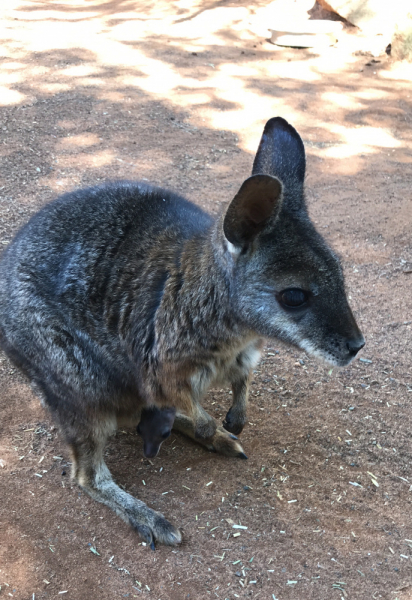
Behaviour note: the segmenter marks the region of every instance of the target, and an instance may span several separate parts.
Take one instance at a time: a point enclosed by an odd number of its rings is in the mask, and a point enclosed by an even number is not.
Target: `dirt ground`
[[[134,431],[119,431],[107,448],[107,462],[117,481],[182,528],[184,542],[180,548],[159,547],[152,553],[125,524],[70,483],[68,453],[47,413],[3,354],[0,358],[0,596],[29,600],[64,598],[76,600],[148,597],[155,600],[259,598],[263,600],[412,599],[412,440],[411,436],[412,366],[412,194],[412,65],[392,62],[386,54],[376,57],[353,46],[353,37],[321,51],[275,47],[256,31],[256,19],[268,2],[217,1],[69,0],[7,0],[1,7],[0,134],[0,240],[5,246],[20,225],[41,206],[63,191],[116,178],[142,179],[176,190],[215,213],[221,204],[230,200],[249,173],[264,123],[272,116],[284,116],[303,136],[307,153],[307,196],[311,217],[342,259],[352,306],[368,343],[360,356],[346,369],[330,371],[300,351],[269,341],[251,387],[249,422],[241,437],[248,462],[211,454],[175,433],[153,461],[142,458],[141,442]],[[205,407],[221,422],[230,403],[229,390],[215,389],[206,398]]]

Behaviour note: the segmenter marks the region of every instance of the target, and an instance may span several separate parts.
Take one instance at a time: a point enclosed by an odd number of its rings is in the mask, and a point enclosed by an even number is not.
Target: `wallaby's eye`
[[[165,439],[166,439],[170,436],[171,432],[169,429],[168,431],[167,431],[162,434],[162,438]]]
[[[280,303],[289,308],[297,308],[302,306],[307,303],[309,296],[307,292],[301,289],[297,288],[292,288],[282,291],[279,296]]]

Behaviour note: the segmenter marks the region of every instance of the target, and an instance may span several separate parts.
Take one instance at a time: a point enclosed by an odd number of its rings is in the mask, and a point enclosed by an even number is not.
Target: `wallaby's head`
[[[160,409],[154,408],[142,409],[141,415],[141,419],[137,427],[137,433],[143,438],[143,450],[145,458],[152,458],[156,457],[160,449],[162,443],[170,436],[176,413],[176,408],[166,408]]]
[[[252,176],[243,183],[238,193],[229,205],[219,224],[220,230],[218,236],[221,255],[230,274],[232,298],[236,313],[246,327],[265,337],[278,338],[293,344],[333,365],[343,366],[349,363],[365,343],[347,301],[342,270],[339,260],[317,231],[308,216],[304,196],[305,156],[303,143],[296,130],[280,117],[272,119],[266,124],[253,166]]]

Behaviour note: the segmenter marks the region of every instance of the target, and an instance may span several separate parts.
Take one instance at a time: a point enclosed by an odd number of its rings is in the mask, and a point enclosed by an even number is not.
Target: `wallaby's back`
[[[153,343],[151,325],[170,271],[180,260],[182,250],[187,240],[206,236],[213,220],[198,207],[173,193],[134,182],[120,182],[68,193],[46,206],[19,232],[11,246],[6,250],[0,263],[0,321],[1,341],[5,349],[33,381],[44,387],[44,379],[50,380],[51,388],[67,389],[67,396],[76,402],[73,388],[84,397],[87,393],[104,403],[107,395],[119,396],[119,389],[133,393],[140,381],[136,377],[136,351],[131,356],[130,335],[133,330],[140,336],[135,343],[145,347]],[[18,352],[23,347],[30,351],[24,356]],[[75,385],[82,370],[81,387]],[[65,348],[65,354],[59,355],[58,347]],[[67,347],[72,349],[68,364]]]

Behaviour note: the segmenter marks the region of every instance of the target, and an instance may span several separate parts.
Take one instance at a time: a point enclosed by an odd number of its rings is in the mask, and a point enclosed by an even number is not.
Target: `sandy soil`
[[[185,542],[177,549],[160,547],[153,554],[124,523],[70,484],[67,451],[48,415],[4,356],[0,356],[0,596],[23,599],[152,598],[156,600],[255,598],[285,600],[412,599],[411,350],[412,301],[411,184],[412,71],[410,66],[355,50],[349,42],[320,52],[276,48],[256,32],[266,3],[259,0],[251,10],[246,2],[98,0],[10,0],[2,4],[0,94],[0,240],[5,246],[19,226],[41,206],[65,190],[115,178],[139,178],[177,190],[214,213],[232,197],[249,173],[264,123],[272,116],[282,115],[296,127],[304,139],[308,158],[307,195],[312,219],[342,258],[351,302],[368,343],[361,357],[347,368],[331,372],[302,353],[270,341],[253,381],[248,424],[241,439],[250,460],[238,461],[210,454],[177,434],[163,445],[160,456],[152,462],[142,458],[141,443],[133,431],[120,431],[107,448],[107,461],[117,481],[181,527]],[[227,390],[212,390],[204,404],[221,421],[231,400]],[[233,522],[248,529],[232,529]]]

